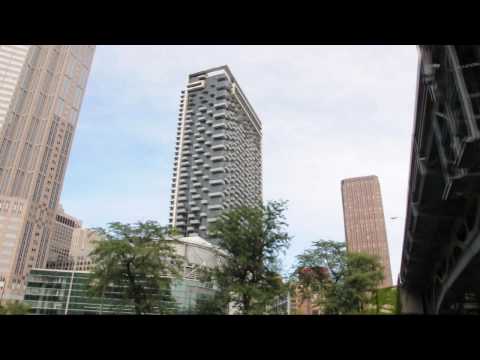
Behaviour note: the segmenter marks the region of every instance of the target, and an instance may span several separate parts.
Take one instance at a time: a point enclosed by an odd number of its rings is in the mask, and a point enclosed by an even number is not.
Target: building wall
[[[0,130],[4,122],[14,94],[30,46],[28,45],[0,45]]]
[[[47,261],[53,261],[68,258],[73,238],[74,230],[81,228],[81,222],[77,219],[65,213],[62,207],[60,206],[57,212],[55,222],[54,230],[51,237],[48,250]]]
[[[75,250],[71,253],[78,255],[47,263],[47,269],[35,269],[30,273],[24,300],[33,307],[33,312],[37,314],[122,314],[133,314],[134,310],[132,305],[126,305],[115,296],[118,290],[112,289],[106,294],[102,305],[102,300],[98,298],[92,299],[87,296],[87,284],[89,276],[94,264],[91,258],[82,251]],[[209,267],[218,266],[221,257],[210,243],[198,237],[188,237],[186,238],[173,238],[169,239],[177,255],[184,259],[182,278],[171,280],[171,293],[178,307],[174,310],[178,313],[191,313],[195,308],[198,299],[212,296],[217,289],[208,284],[202,283],[200,276],[199,267]],[[88,239],[94,239],[94,233],[90,230]],[[70,285],[72,281],[74,285],[72,290]],[[76,240],[71,243],[74,248]],[[90,240],[85,248],[89,248]],[[66,299],[70,297],[71,301]]]
[[[341,184],[344,216],[345,233],[348,252],[362,252],[379,257],[384,269],[385,277],[381,287],[388,287],[392,286],[392,280],[390,262],[383,209],[382,200],[378,178],[375,176],[367,176],[342,180]]]
[[[262,202],[261,123],[227,66],[223,66],[190,75],[188,84],[181,97],[172,185],[172,193],[170,211],[170,226],[174,226],[185,236],[196,234],[208,239],[208,225],[214,223],[223,211],[242,205],[253,206]]]
[[[95,230],[86,228],[77,228],[73,230],[71,246],[69,252],[70,256],[75,257],[87,257],[94,248],[96,241],[100,240],[100,236]]]
[[[46,264],[48,245],[55,226],[55,217],[77,121],[93,57],[95,45],[31,45],[22,68],[0,135],[0,203],[7,204],[12,209],[5,213],[5,217],[13,217],[21,227],[17,233],[14,250],[10,254],[0,275],[4,280],[4,287],[0,296],[11,299],[22,299],[25,286],[25,280],[32,267],[41,267]],[[4,245],[7,234],[6,230],[0,230],[0,253],[4,251]],[[7,224],[10,219],[3,219]]]

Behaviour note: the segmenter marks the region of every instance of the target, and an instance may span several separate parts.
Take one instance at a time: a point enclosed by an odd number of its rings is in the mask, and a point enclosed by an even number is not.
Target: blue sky
[[[341,203],[340,182],[343,178],[375,174],[379,177],[382,190],[394,282],[399,271],[406,199],[416,84],[417,55],[415,46],[97,46],[96,52],[67,170],[61,202],[68,213],[82,220],[86,227],[103,226],[112,221],[133,222],[152,219],[167,225],[175,137],[181,89],[185,86],[188,74],[211,67],[228,64],[263,123],[263,186],[265,199],[289,199],[288,218],[293,241],[285,259],[285,265],[291,264],[294,257],[314,241],[323,238],[344,241],[343,217]],[[398,215],[398,221],[389,219]]]

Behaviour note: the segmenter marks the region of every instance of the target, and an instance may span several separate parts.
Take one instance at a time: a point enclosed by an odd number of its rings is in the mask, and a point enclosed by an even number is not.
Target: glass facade
[[[33,269],[29,276],[24,301],[31,306],[33,314],[70,315],[90,315],[135,314],[133,303],[123,299],[119,287],[111,287],[107,288],[103,297],[93,297],[88,294],[89,272],[46,269]],[[198,299],[212,296],[215,290],[196,280],[182,279],[171,281],[171,293],[174,301],[164,301],[169,313],[185,314],[193,312]],[[152,314],[160,313],[155,310]]]

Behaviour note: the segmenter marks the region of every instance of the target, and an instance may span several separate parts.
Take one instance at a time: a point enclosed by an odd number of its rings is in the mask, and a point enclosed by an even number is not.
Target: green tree
[[[25,315],[30,313],[31,308],[28,304],[21,302],[6,302],[4,305],[0,304],[0,315]]]
[[[375,307],[375,293],[384,278],[383,269],[378,258],[364,253],[347,253],[345,267],[342,279],[335,284],[327,294],[328,298],[326,312],[331,312],[343,314],[372,313],[371,309]]]
[[[301,291],[310,291],[303,296],[312,296],[312,292],[321,292],[320,301],[325,314],[352,314],[369,312],[375,301],[375,292],[383,278],[383,269],[377,257],[362,253],[347,253],[345,243],[328,240],[321,240],[313,243],[313,247],[297,257],[298,270],[304,268],[326,267],[329,273],[329,277],[302,277],[295,273]]]
[[[103,297],[106,291],[110,288],[120,289],[122,297],[126,302],[133,303],[137,315],[154,313],[165,314],[171,312],[171,305],[174,301],[170,292],[171,278],[178,275],[181,261],[175,254],[173,247],[164,238],[165,229],[156,222],[151,221],[132,224],[123,224],[118,222],[110,223],[107,229],[97,229],[104,239],[98,242],[91,254],[94,264],[91,279],[91,295]]]
[[[399,314],[398,293],[398,289],[394,286],[392,287],[377,289],[375,292],[376,308],[376,312],[382,314]]]
[[[240,314],[262,314],[266,312],[266,308],[280,295],[287,290],[278,272],[278,255],[289,246],[290,238],[286,230],[287,224],[285,220],[286,201],[273,201],[264,205],[253,207],[240,207],[224,213],[214,225],[209,228],[212,237],[225,256],[220,266],[207,270],[209,281],[214,281],[220,292],[214,300],[216,309],[225,309],[228,303],[232,303]]]
[[[343,278],[347,255],[345,243],[322,239],[318,241],[314,241],[311,248],[304,251],[304,253],[297,256],[297,263],[291,279],[293,294],[298,294],[302,300],[313,298],[315,294],[322,293],[323,299],[330,288]],[[329,276],[325,276],[316,272],[317,268],[327,268]]]
[[[195,308],[193,310],[193,314],[202,315],[226,315],[228,312],[228,304],[229,300],[227,296],[226,297],[224,292],[219,291],[212,296],[205,296],[198,299],[197,300]]]

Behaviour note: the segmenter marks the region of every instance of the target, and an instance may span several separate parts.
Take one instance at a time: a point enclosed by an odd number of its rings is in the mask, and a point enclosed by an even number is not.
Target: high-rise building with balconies
[[[348,252],[361,252],[378,257],[384,269],[384,280],[381,287],[392,287],[392,281],[389,252],[386,231],[380,185],[377,176],[367,176],[352,178],[342,180],[341,185],[343,205],[345,233]]]
[[[188,79],[188,83],[181,96],[173,174],[170,210],[170,226],[174,227],[184,235],[198,234],[202,237],[208,239],[208,226],[216,221],[223,211],[240,206],[255,206],[262,202],[262,172],[261,149],[262,131],[261,122],[235,79],[228,66],[222,66],[191,74]]]
[[[6,115],[0,115],[0,119],[3,123],[0,132],[0,299],[22,299],[28,273],[34,267],[44,267],[47,260],[49,243],[56,226],[56,216],[66,168],[81,105],[95,49],[95,45],[45,45],[15,46],[1,45],[0,50],[0,64],[5,65],[4,72],[0,67],[0,89],[7,88],[0,99]],[[4,59],[10,57],[10,62]]]

